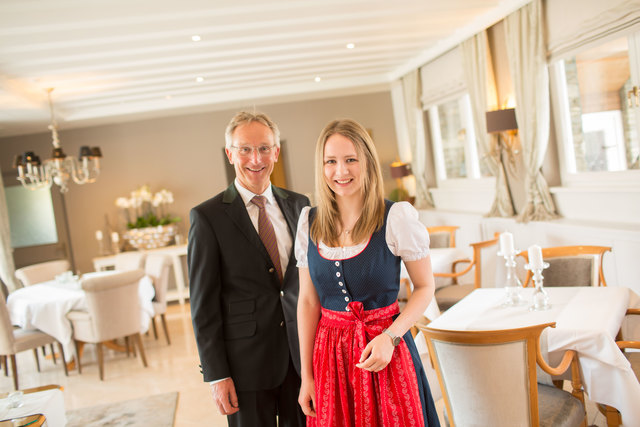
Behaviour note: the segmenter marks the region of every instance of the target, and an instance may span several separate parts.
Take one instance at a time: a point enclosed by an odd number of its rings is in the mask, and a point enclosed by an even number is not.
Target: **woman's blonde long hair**
[[[362,212],[351,233],[353,242],[361,242],[383,226],[385,208],[382,175],[377,153],[373,142],[367,131],[356,121],[349,119],[339,119],[331,122],[324,127],[317,141],[315,156],[316,160],[315,183],[316,187],[317,213],[310,230],[310,236],[314,242],[321,241],[331,247],[337,247],[339,243],[340,216],[335,194],[327,184],[324,175],[324,153],[327,140],[334,134],[339,134],[347,138],[352,142],[361,165],[361,190],[364,200]]]

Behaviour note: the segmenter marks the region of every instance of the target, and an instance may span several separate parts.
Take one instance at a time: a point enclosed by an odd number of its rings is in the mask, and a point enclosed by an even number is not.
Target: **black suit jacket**
[[[237,390],[243,391],[271,389],[280,385],[286,376],[290,356],[299,373],[300,368],[296,313],[299,284],[293,249],[281,284],[274,266],[251,221],[241,197],[232,183],[225,191],[191,209],[188,251],[191,314],[204,380],[209,381],[231,377]],[[298,218],[302,207],[309,205],[309,199],[302,195],[272,186],[274,196],[285,218],[294,242]]]

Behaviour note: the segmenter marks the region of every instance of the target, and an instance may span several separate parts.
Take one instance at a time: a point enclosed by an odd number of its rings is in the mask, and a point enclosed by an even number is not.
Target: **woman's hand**
[[[302,380],[301,385],[298,401],[302,409],[303,413],[307,416],[316,417],[315,406],[315,387],[314,380]]]
[[[378,372],[386,367],[391,360],[393,355],[394,347],[391,341],[391,337],[384,333],[382,333],[369,342],[363,351],[360,358],[359,362],[356,367],[372,372]]]

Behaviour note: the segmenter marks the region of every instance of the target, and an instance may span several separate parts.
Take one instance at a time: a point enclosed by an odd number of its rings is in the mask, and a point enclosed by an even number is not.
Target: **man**
[[[188,252],[191,312],[204,380],[210,382],[214,401],[221,414],[227,415],[229,426],[276,426],[276,415],[280,426],[302,426],[306,422],[297,401],[300,384],[300,369],[296,314],[298,291],[298,276],[293,251],[293,243],[300,210],[309,204],[308,197],[270,185],[270,177],[280,152],[279,129],[266,115],[240,111],[226,128],[226,154],[236,173],[235,181],[224,191],[191,210]]]

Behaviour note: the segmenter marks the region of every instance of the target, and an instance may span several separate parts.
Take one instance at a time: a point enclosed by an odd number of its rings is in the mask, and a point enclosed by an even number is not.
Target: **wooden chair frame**
[[[456,247],[456,243],[455,239],[456,235],[456,231],[461,227],[457,226],[449,226],[444,225],[440,226],[434,226],[426,227],[429,234],[436,233],[440,233],[444,232],[449,233],[450,239],[450,243],[449,247],[454,248]]]
[[[603,404],[597,404],[599,411],[605,416],[607,423],[607,427],[616,427],[621,425],[622,421],[620,412],[615,408],[611,406]],[[640,341],[630,340],[619,340],[615,342],[622,351],[628,348],[632,349],[636,349],[640,350]],[[640,315],[640,309],[636,308],[631,308],[627,310],[626,315]]]
[[[473,251],[472,259],[463,259],[454,261],[452,265],[452,273],[434,273],[434,277],[438,277],[453,278],[453,285],[458,284],[457,279],[466,274],[475,266],[474,275],[474,286],[476,289],[481,287],[482,272],[481,253],[482,249],[497,244],[499,239],[497,232],[494,239],[473,243],[470,244]],[[460,263],[468,263],[469,265],[464,269],[456,273],[456,266]]]
[[[576,351],[567,350],[558,366],[553,368],[545,361],[542,355],[539,343],[540,335],[546,327],[555,327],[555,322],[522,328],[503,330],[479,331],[459,331],[432,329],[428,326],[417,323],[418,329],[422,331],[426,339],[432,364],[435,368],[441,388],[451,427],[455,427],[455,418],[441,371],[436,352],[432,340],[454,343],[483,345],[490,344],[498,344],[526,340],[526,346],[529,377],[529,386],[530,416],[530,422],[532,426],[539,426],[538,399],[536,363],[546,372],[551,375],[561,375],[571,367],[572,395],[581,401],[585,410],[585,414],[582,426],[588,426],[584,394],[581,381],[579,364]]]
[[[612,247],[598,246],[560,246],[556,247],[552,247],[542,248],[542,256],[544,260],[561,257],[565,257],[583,255],[598,255],[598,286],[607,286],[603,271],[603,261],[604,255],[607,251],[611,251]],[[527,273],[523,287],[527,287],[531,283],[532,275],[532,271],[527,271]],[[519,252],[518,256],[523,257],[526,263],[529,263],[528,252],[527,250]]]

